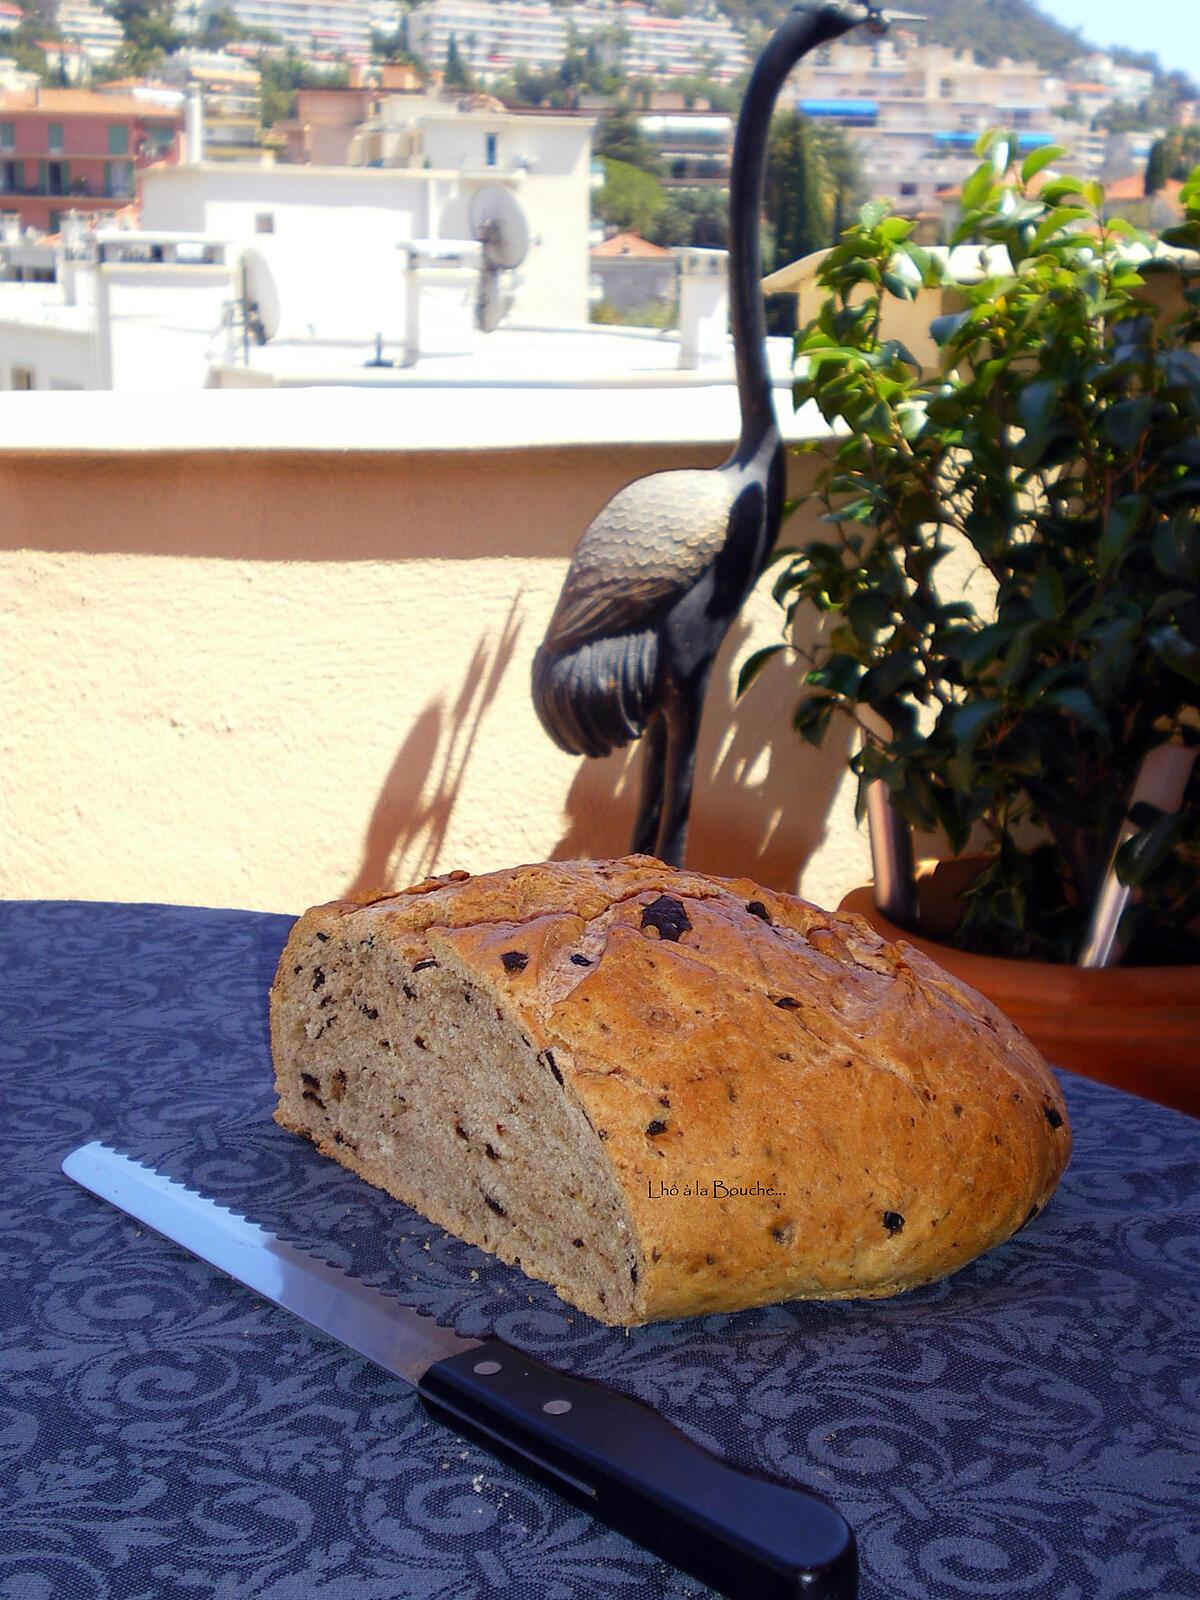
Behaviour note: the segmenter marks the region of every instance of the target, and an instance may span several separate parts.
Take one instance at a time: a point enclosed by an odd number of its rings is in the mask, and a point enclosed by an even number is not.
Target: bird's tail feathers
[[[542,644],[533,663],[533,700],[544,729],[558,746],[569,753],[600,757],[641,736],[651,715],[658,660],[657,633],[647,630],[615,637],[589,640],[560,652]]]

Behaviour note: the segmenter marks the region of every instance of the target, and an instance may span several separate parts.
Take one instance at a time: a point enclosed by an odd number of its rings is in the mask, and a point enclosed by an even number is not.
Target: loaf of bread
[[[456,872],[400,892],[333,902],[306,912],[290,934],[270,997],[279,1122],[437,1224],[553,1285],[562,1297],[605,1323],[632,1324],[791,1299],[887,1296],[950,1273],[1029,1222],[1050,1196],[1069,1159],[1070,1134],[1060,1088],[1036,1051],[992,1005],[908,946],[885,943],[861,918],[834,916],[796,898],[638,858],[532,865],[478,877]]]

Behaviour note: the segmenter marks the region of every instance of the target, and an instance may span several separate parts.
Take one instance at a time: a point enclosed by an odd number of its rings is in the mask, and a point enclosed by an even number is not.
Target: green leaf
[[[872,645],[878,633],[892,621],[892,608],[882,594],[874,590],[867,590],[855,596],[847,608],[847,619],[856,638],[865,645]]]
[[[859,221],[864,230],[874,230],[887,214],[889,209],[889,201],[882,199],[875,199],[864,204],[859,211]]]
[[[1044,566],[1038,573],[1031,592],[1031,604],[1036,616],[1044,622],[1059,621],[1065,608],[1065,595],[1062,577],[1055,568]]]
[[[1064,156],[1066,152],[1062,147],[1049,143],[1032,151],[1026,158],[1021,167],[1021,177],[1023,182],[1028,184],[1032,178],[1055,161]]]
[[[806,742],[819,747],[822,741],[834,708],[834,701],[820,697],[810,697],[800,703],[793,717],[793,728]]]
[[[1082,195],[1085,191],[1084,180],[1070,175],[1062,175],[1052,179],[1043,186],[1040,197],[1046,205],[1054,206],[1067,197],[1073,195]]]
[[[1037,229],[1030,243],[1030,254],[1037,254],[1054,236],[1073,224],[1091,219],[1091,212],[1082,208],[1066,206],[1055,206]]]
[[[879,232],[882,238],[889,242],[894,242],[908,238],[915,229],[916,223],[908,219],[897,216],[889,216],[879,225]]]
[[[974,171],[963,186],[961,198],[961,207],[964,213],[982,206],[988,202],[995,186],[995,174],[991,162],[985,162]]]
[[[835,695],[850,697],[855,695],[862,672],[860,665],[849,657],[835,655],[806,673],[805,680],[812,687],[826,690]]]
[[[1159,359],[1169,385],[1188,390],[1193,410],[1200,414],[1200,358],[1190,350],[1181,348],[1165,351]]]
[[[935,343],[944,344],[970,320],[970,312],[965,310],[960,312],[946,314],[933,319],[929,325],[930,334]]]
[[[1022,391],[1017,405],[1022,427],[1029,433],[1039,438],[1047,432],[1061,393],[1062,385],[1058,380],[1040,379],[1028,384]]]
[[[1147,502],[1145,495],[1122,496],[1111,507],[1097,547],[1097,564],[1101,577],[1110,576],[1118,567],[1133,534],[1146,510]]]
[[[950,713],[950,733],[961,755],[968,755],[973,751],[985,729],[1003,713],[1004,707],[1000,700],[977,700],[964,705],[954,707]]]
[[[1104,428],[1109,440],[1120,450],[1131,451],[1148,427],[1154,412],[1155,400],[1152,395],[1142,395],[1135,398],[1121,401],[1109,407],[1103,418]]]
[[[1175,627],[1165,627],[1155,631],[1148,640],[1150,648],[1169,669],[1193,684],[1200,685],[1200,647],[1189,640]]]
[[[1200,584],[1200,541],[1194,520],[1187,511],[1177,512],[1169,519],[1158,522],[1152,538],[1152,548],[1156,564],[1164,575],[1171,578],[1189,579]]]
[[[1107,740],[1111,738],[1111,729],[1092,696],[1084,688],[1075,686],[1052,690],[1044,696],[1044,702],[1070,713]]]
[[[750,686],[770,659],[788,647],[784,644],[774,644],[758,650],[751,654],[743,664],[739,672],[736,685],[736,697],[741,697]]]

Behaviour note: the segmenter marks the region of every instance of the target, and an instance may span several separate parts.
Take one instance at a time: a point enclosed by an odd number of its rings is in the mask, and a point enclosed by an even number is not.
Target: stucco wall
[[[0,603],[5,643],[0,680],[0,895],[187,902],[291,910],[351,889],[457,867],[478,871],[551,855],[620,853],[627,845],[640,757],[632,751],[595,763],[555,751],[532,714],[529,669],[579,532],[610,493],[640,472],[720,460],[715,447],[590,447],[407,454],[0,452]],[[789,730],[795,679],[774,662],[736,707],[731,682],[749,650],[777,636],[780,614],[763,589],[732,633],[707,704],[690,861],[704,869],[749,875],[829,901],[866,875],[867,843],[854,824],[842,744],[813,752]]]

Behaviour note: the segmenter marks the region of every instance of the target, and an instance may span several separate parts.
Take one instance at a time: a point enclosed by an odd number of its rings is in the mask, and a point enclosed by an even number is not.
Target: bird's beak
[[[893,23],[919,21],[927,20],[924,15],[904,12],[882,7],[867,0],[864,9],[866,14],[863,19],[866,26],[875,34],[885,34]]]

